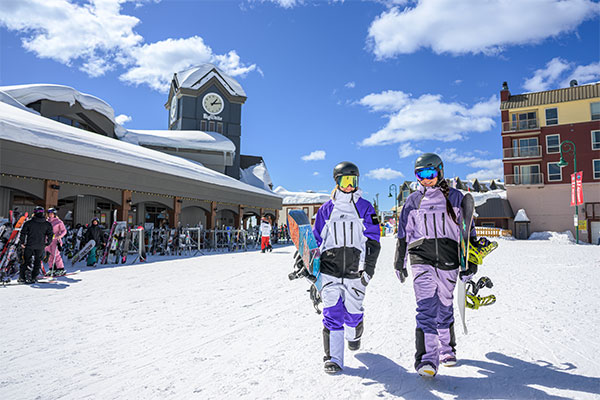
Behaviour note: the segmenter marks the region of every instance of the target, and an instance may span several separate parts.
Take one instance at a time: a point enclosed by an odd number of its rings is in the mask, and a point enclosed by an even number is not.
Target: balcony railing
[[[520,131],[531,130],[539,128],[538,118],[532,119],[526,119],[517,121],[513,121],[503,122],[503,132],[516,131]]]
[[[507,185],[544,185],[544,179],[543,174],[539,173],[532,174],[507,175],[504,176],[506,186]]]
[[[540,145],[536,146],[520,147],[507,148],[503,149],[503,159],[520,158],[530,158],[541,157],[541,146]]]

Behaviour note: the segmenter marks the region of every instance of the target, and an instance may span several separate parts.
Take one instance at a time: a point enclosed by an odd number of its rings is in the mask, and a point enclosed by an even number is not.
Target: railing
[[[543,147],[539,145],[537,146],[520,147],[504,148],[503,151],[503,159],[522,158],[530,158],[541,157],[541,147]]]
[[[527,119],[516,121],[511,121],[503,122],[502,127],[502,132],[517,131],[521,131],[537,129],[539,128],[538,118],[534,119]]]
[[[478,237],[482,236],[487,237],[511,237],[512,235],[512,231],[510,230],[498,228],[484,227],[475,227],[476,231]]]
[[[505,185],[544,185],[544,179],[543,174],[539,173],[535,173],[533,174],[507,175],[504,176],[505,181]]]

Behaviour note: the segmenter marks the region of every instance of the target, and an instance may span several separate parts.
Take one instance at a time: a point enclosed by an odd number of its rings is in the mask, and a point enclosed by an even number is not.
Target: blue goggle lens
[[[432,167],[431,167],[420,169],[414,172],[418,180],[428,179],[432,179],[438,177],[438,170]]]

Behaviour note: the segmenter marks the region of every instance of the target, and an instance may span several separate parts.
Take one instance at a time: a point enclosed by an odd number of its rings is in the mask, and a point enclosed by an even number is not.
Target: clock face
[[[172,124],[175,121],[177,113],[177,97],[174,95],[171,102],[170,109],[170,120]]]
[[[222,98],[219,94],[215,93],[209,93],[204,96],[202,103],[203,107],[209,114],[218,114],[222,112],[224,107],[224,103]]]

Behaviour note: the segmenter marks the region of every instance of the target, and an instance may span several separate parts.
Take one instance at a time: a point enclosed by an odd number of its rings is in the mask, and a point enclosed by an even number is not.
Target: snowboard
[[[321,291],[320,260],[320,253],[318,244],[312,230],[309,218],[303,210],[290,210],[288,216],[288,223],[290,235],[293,242],[298,251],[301,256],[308,273],[316,279],[313,283],[317,290]]]
[[[92,240],[87,243],[82,249],[75,254],[71,260],[71,265],[73,265],[77,262],[81,260],[86,256],[87,256],[89,252],[93,249],[96,244],[95,240],[92,239]]]
[[[469,255],[470,239],[473,222],[474,208],[474,201],[471,193],[466,193],[461,204],[461,210],[462,218],[460,224],[459,263],[460,261],[459,272],[466,271],[468,267]],[[459,313],[463,328],[463,333],[468,334],[468,331],[466,321],[466,283],[459,278],[457,280],[457,298]]]

